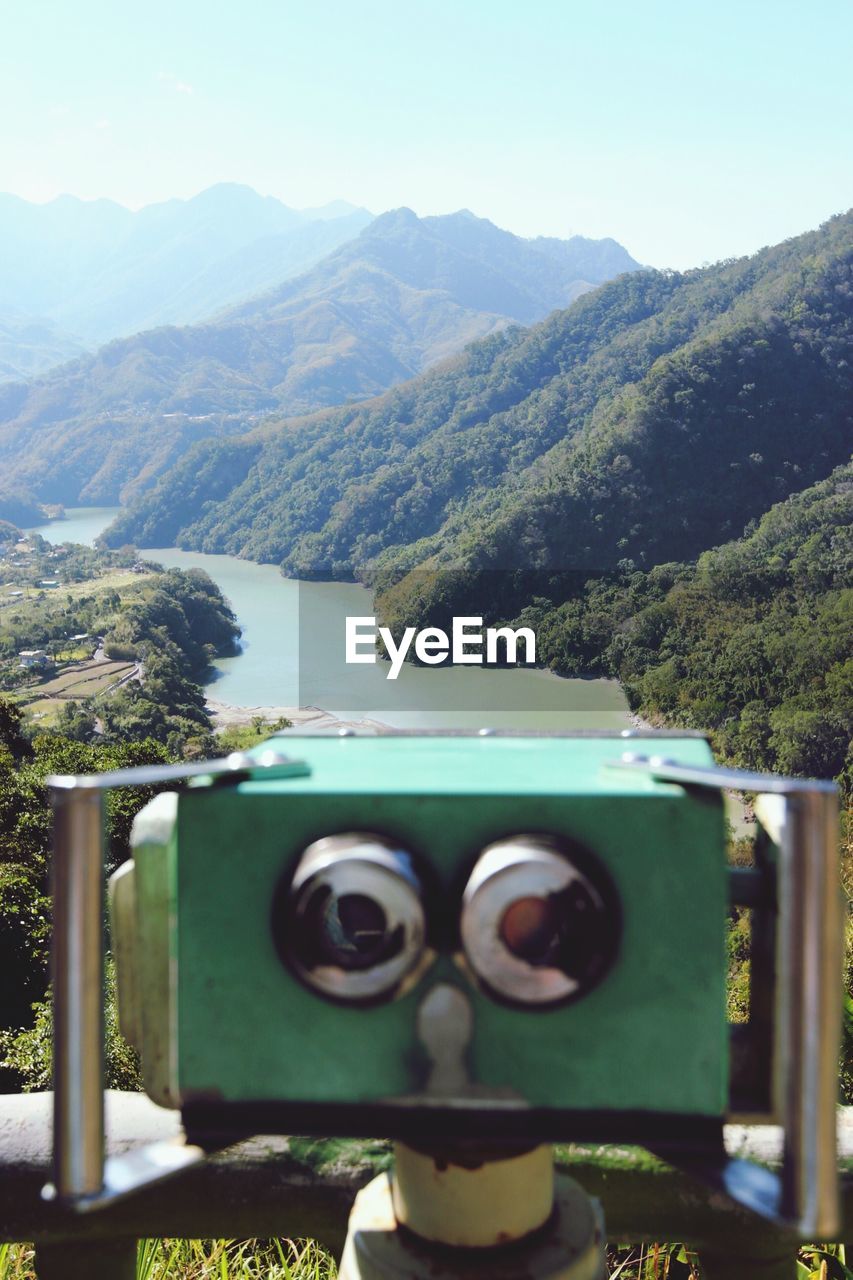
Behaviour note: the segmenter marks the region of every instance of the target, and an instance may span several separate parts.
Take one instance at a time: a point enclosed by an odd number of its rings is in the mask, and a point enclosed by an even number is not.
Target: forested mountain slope
[[[542,659],[560,674],[606,674],[620,679],[633,706],[650,720],[713,731],[717,752],[741,766],[821,777],[842,776],[848,798],[853,794],[853,650],[853,463],[847,462],[826,479],[772,507],[744,537],[706,552],[691,564],[668,563],[643,572],[628,564],[619,572],[585,580],[572,597],[555,606],[543,600],[524,608],[516,623],[535,627]]]
[[[638,265],[613,241],[522,240],[466,213],[418,220],[408,209],[377,218],[361,235],[302,276],[204,326],[156,329],[109,345],[28,385],[0,388],[0,462],[9,480],[33,490],[43,501],[112,503],[141,488],[200,438],[244,433],[269,411],[303,412],[350,399],[364,399],[408,378],[472,340],[516,322],[539,318],[600,280]]]
[[[201,445],[112,527],[109,542],[172,543],[281,562],[286,573],[366,574],[378,567],[461,569],[456,597],[442,585],[444,611],[469,613],[493,599],[494,581],[476,575],[497,570],[592,571],[632,558],[641,566],[692,555],[734,536],[778,500],[824,477],[849,454],[853,425],[853,217],[847,213],[815,231],[748,258],[685,274],[646,272],[619,277],[529,331],[501,333],[466,350],[457,360],[375,401],[256,431],[244,439]],[[430,614],[430,594],[419,574],[410,623]],[[494,603],[505,615],[526,598],[522,582],[515,598]]]

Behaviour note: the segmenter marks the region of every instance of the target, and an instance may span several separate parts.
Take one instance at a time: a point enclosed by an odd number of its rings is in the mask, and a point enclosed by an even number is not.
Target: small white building
[[[33,650],[23,650],[19,652],[20,667],[25,668],[36,668],[45,666],[48,662],[48,656],[45,650],[39,649]]]

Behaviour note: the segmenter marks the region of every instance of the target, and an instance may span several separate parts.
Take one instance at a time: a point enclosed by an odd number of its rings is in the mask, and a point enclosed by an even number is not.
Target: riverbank
[[[372,718],[344,719],[318,706],[298,707],[266,704],[248,707],[231,705],[208,697],[206,707],[211,716],[214,732],[219,733],[229,729],[248,727],[259,717],[272,724],[283,718],[290,719],[293,731],[313,732],[349,728],[373,730],[381,732],[394,732],[394,726]],[[643,730],[653,730],[654,726],[632,712],[628,717],[632,728]]]
[[[221,732],[228,729],[247,727],[258,717],[272,724],[284,717],[291,721],[293,731],[316,732],[350,728],[386,731],[391,727],[373,719],[348,720],[340,718],[320,707],[292,707],[275,705],[235,706],[208,697],[206,705],[213,723],[214,732]]]

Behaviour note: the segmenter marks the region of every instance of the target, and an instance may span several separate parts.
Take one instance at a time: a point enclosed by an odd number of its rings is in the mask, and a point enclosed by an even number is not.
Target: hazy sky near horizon
[[[117,5],[114,0],[36,0],[7,8],[0,20],[0,189],[40,202],[66,192],[85,198],[109,197],[132,207],[194,193],[219,181],[240,181],[298,208],[343,198],[377,212],[406,204],[422,215],[468,208],[519,234],[614,236],[644,263],[683,268],[747,252],[804,231],[853,204],[853,0],[713,0],[608,0],[430,0],[429,4],[403,0],[150,0],[144,5]]]

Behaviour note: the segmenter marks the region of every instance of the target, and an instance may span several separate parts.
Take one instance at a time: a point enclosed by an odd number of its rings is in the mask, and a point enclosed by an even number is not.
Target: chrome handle
[[[54,830],[53,896],[54,900],[53,976],[54,1178],[58,1195],[70,1200],[87,1199],[100,1193],[104,1179],[104,1106],[103,1083],[104,1032],[103,883],[103,792],[91,788],[53,790]]]
[[[782,777],[734,769],[685,765],[671,759],[628,752],[607,767],[639,771],[661,782],[757,793],[756,814],[779,851],[779,895],[778,968],[774,1094],[784,1133],[784,1157],[780,1178],[761,1182],[767,1189],[763,1210],[766,1215],[794,1228],[805,1238],[832,1238],[840,1226],[840,1199],[837,1163],[836,1112],[841,1023],[841,981],[843,954],[843,920],[837,851],[838,819],[837,788],[833,783]],[[739,1186],[754,1182],[729,1167],[720,1182],[737,1199]],[[756,1208],[753,1185],[749,1206]]]
[[[113,788],[183,782],[206,778],[236,781],[259,776],[266,778],[306,776],[310,771],[306,764],[267,746],[255,752],[240,752],[212,762],[142,766],[91,775],[54,775],[47,778],[54,812],[53,897],[53,1070],[54,1082],[53,1169],[54,1183],[44,1189],[45,1198],[57,1198],[81,1210],[105,1204],[147,1182],[166,1176],[203,1156],[197,1148],[146,1149],[115,1160],[105,1161],[104,1122],[104,965],[103,942],[104,890],[104,793]]]

